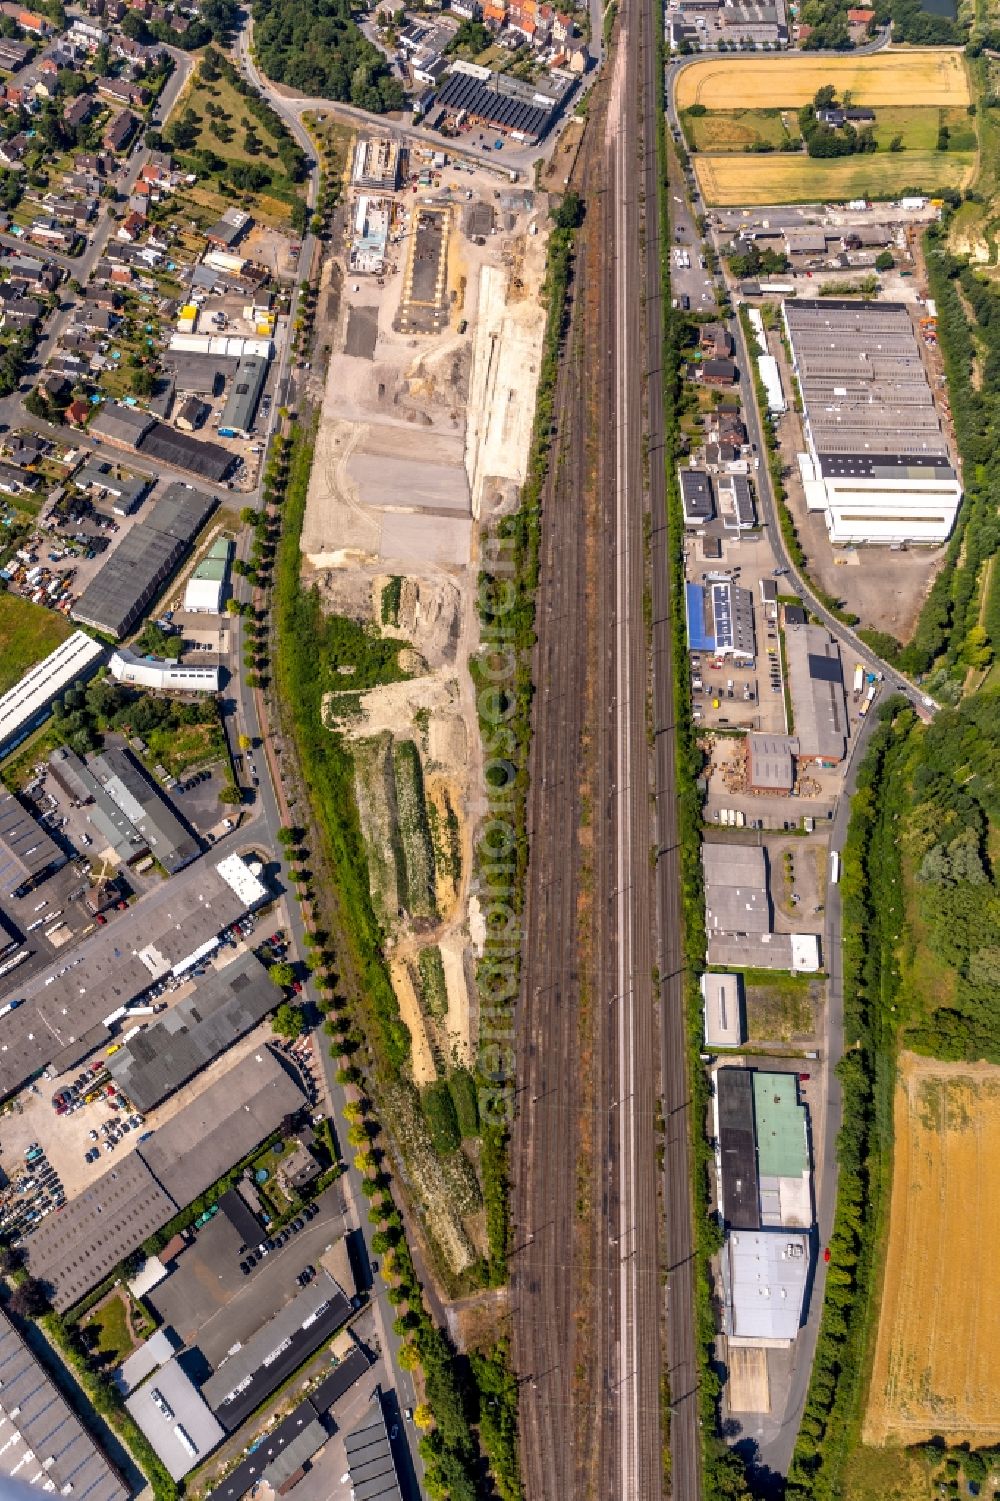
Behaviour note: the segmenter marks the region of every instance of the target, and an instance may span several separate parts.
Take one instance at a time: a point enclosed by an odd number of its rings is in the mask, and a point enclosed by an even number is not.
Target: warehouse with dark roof
[[[67,862],[67,855],[59,849],[46,831],[11,792],[0,789],[0,894],[17,897],[27,892]]]
[[[26,1249],[31,1274],[50,1284],[52,1304],[58,1312],[70,1307],[113,1271],[119,1263],[278,1127],[284,1115],[297,1112],[306,1101],[301,1089],[271,1050],[265,1047],[228,1070],[194,1100],[52,1216],[27,1238]]]
[[[139,623],[172,577],[190,549],[192,542],[218,503],[214,497],[175,482],[153,503],[144,519],[126,533],[78,599],[71,612],[74,618],[120,640]]]
[[[454,65],[437,94],[436,107],[445,117],[454,118],[461,115],[466,123],[487,125],[492,130],[532,144],[543,138],[558,114],[567,90],[547,89],[504,74],[494,73],[484,67],[460,62]]]
[[[64,1497],[72,1495],[83,1501],[127,1501],[130,1492],[104,1454],[98,1448],[52,1380],[4,1312],[0,1312],[0,1476],[15,1476],[23,1485],[37,1487],[39,1493],[51,1492]],[[1,1480],[0,1490],[7,1491]]]
[[[175,1091],[259,1023],[281,1003],[282,995],[255,954],[249,951],[220,970],[210,970],[193,994],[171,1007],[163,1017],[130,1039],[108,1061],[108,1068],[117,1084],[139,1110],[146,1112]]]
[[[314,1280],[298,1293],[265,1324],[222,1362],[216,1371],[203,1385],[202,1394],[227,1432],[233,1432],[307,1359],[345,1323],[351,1311],[351,1303],[328,1272],[320,1270]]]

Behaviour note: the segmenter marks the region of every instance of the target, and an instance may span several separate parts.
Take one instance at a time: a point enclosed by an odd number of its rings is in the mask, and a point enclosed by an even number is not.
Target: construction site
[[[399,663],[407,678],[362,692],[329,693],[324,704],[325,723],[349,742],[354,754],[356,799],[368,857],[370,889],[401,1014],[410,1034],[412,1081],[422,1089],[474,1060],[477,1046],[476,913],[470,914],[473,836],[486,807],[475,693],[468,662],[479,646],[476,600],[481,528],[514,506],[526,472],[545,315],[538,291],[543,279],[548,215],[544,199],[467,166],[421,171],[421,192],[386,193],[392,164],[374,169],[359,145],[355,155],[355,184],[380,182],[378,201],[356,191],[346,210],[342,261],[327,268],[331,351],[302,538],[304,580],[316,584],[327,609],[403,642]],[[482,1249],[473,1216],[461,1211],[475,1200],[430,1161],[420,1168],[425,1213],[454,1273],[461,1273]],[[372,256],[373,206],[376,202],[385,250]]]

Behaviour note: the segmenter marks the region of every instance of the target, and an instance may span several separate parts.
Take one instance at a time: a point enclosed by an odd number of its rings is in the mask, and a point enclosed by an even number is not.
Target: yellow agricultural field
[[[704,201],[711,206],[748,206],[765,204],[839,202],[862,196],[891,197],[904,185],[930,192],[952,187],[960,190],[970,183],[976,166],[973,152],[907,151],[903,153],[877,153],[825,159],[811,158],[802,153],[740,154],[725,155],[697,154],[692,159]]]
[[[1000,1441],[1000,1301],[992,1268],[1000,1235],[1000,1068],[991,1065],[953,1063],[902,1054],[894,1106],[894,1171],[883,1296],[863,1438],[867,1445],[914,1444],[936,1435],[982,1448]]]
[[[711,58],[685,66],[677,77],[675,97],[678,111],[699,103],[711,109],[797,108],[811,101],[818,89],[827,83],[835,86],[839,98],[848,90],[855,105],[942,105],[963,106],[971,102],[969,79],[962,51],[957,48],[932,48],[915,50],[887,51],[860,57],[800,54],[794,56]]]

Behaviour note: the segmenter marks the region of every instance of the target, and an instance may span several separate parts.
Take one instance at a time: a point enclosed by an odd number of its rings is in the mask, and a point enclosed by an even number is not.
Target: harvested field
[[[862,57],[803,55],[776,57],[746,56],[729,60],[709,59],[684,67],[677,81],[675,98],[679,111],[698,103],[710,108],[731,109],[797,108],[811,100],[820,86],[834,84],[839,97],[849,90],[854,105],[967,105],[972,99],[963,52],[957,48],[928,48],[919,50],[887,51]]]
[[[1000,1233],[1000,1189],[995,1168],[1000,1152],[1000,1068],[991,1065],[950,1063],[904,1054],[901,1059],[894,1108],[895,1138],[893,1184],[883,1297],[863,1438],[866,1444],[917,1443],[941,1434],[951,1443],[967,1442],[978,1448],[1000,1441],[1000,1300],[996,1296],[990,1265]]]
[[[857,197],[888,198],[905,186],[930,192],[946,188],[962,189],[971,182],[975,168],[975,154],[971,151],[939,152],[932,150],[819,159],[800,154],[771,154],[697,155],[692,159],[705,202],[715,206],[841,202]]]

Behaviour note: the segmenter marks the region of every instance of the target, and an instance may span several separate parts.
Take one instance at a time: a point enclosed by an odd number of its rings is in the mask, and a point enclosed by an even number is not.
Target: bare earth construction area
[[[476,604],[481,526],[514,505],[526,473],[545,314],[537,291],[544,274],[547,212],[534,192],[497,185],[496,176],[445,169],[432,196],[392,198],[387,254],[381,275],[348,270],[341,286],[302,539],[304,580],[317,585],[325,608],[402,643],[398,662],[406,678],[355,693],[350,676],[323,700],[325,722],[349,742],[354,757],[354,791],[366,850],[370,893],[401,1015],[411,1036],[411,1080],[425,1095],[474,1064],[478,1039],[475,968],[483,935],[473,890],[473,840],[485,807],[477,712],[469,659],[480,643]],[[451,1273],[458,1277],[486,1249],[485,1223],[474,1172],[461,1151],[435,1156],[408,1092],[400,1090],[392,1108],[407,1165],[431,1234]]]
[[[995,1170],[1000,1151],[1000,1067],[984,1064],[961,1064],[902,1054],[895,1100],[894,1174],[884,1292],[864,1434],[866,1445],[913,1444],[937,1435],[980,1448],[1000,1440],[1000,1305],[989,1269],[1000,1234],[1000,1189]]]

